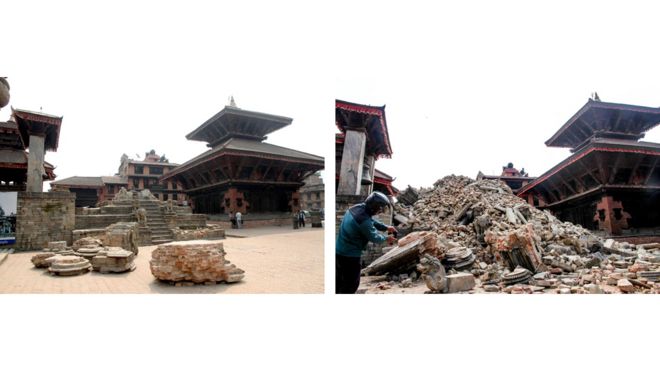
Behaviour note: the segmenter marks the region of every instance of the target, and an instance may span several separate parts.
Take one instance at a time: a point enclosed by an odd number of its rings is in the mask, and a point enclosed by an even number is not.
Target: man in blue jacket
[[[336,242],[336,293],[343,294],[354,294],[359,286],[361,269],[360,258],[369,241],[376,243],[381,243],[387,241],[390,245],[397,240],[394,236],[385,236],[376,231],[395,233],[396,229],[392,226],[388,226],[372,218],[383,211],[385,207],[390,207],[389,198],[380,192],[373,192],[364,202],[351,207],[344,215]]]

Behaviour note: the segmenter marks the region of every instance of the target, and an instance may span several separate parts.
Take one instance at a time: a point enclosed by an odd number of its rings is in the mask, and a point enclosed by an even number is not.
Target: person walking
[[[242,228],[242,214],[238,210],[235,214],[236,222],[238,230]]]
[[[300,227],[304,228],[305,226],[305,215],[303,210],[300,210],[298,214],[298,218]]]

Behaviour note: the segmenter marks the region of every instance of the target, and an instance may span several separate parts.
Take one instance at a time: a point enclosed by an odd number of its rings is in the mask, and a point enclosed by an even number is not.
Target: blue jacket
[[[381,243],[387,240],[387,236],[377,233],[377,230],[383,231],[387,231],[387,226],[379,221],[373,219],[366,211],[366,206],[363,202],[352,207],[346,212],[342,221],[336,243],[336,254],[349,257],[360,257],[365,249],[369,241],[376,243]]]

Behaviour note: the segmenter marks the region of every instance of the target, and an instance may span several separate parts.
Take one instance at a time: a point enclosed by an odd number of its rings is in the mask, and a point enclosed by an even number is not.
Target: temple
[[[303,184],[303,179],[324,168],[324,159],[318,156],[271,144],[264,142],[266,135],[291,124],[291,118],[240,109],[233,105],[229,105],[186,136],[187,139],[206,142],[211,149],[175,168],[161,177],[161,181],[174,180],[181,184],[195,212],[207,214],[218,214],[221,218],[229,213],[238,212],[248,216],[244,219],[248,224],[260,214],[267,215],[266,222],[278,224],[278,218],[289,223],[291,212],[300,211],[300,196],[299,189]]]
[[[589,229],[600,231],[607,236],[636,243],[660,241],[660,144],[640,141],[646,132],[660,123],[660,108],[656,108],[604,102],[591,99],[546,142],[547,146],[571,148],[573,154],[518,191],[518,195],[540,208],[550,210],[562,220],[579,224]]]
[[[505,183],[510,187],[514,194],[517,194],[520,189],[537,178],[531,177],[525,172],[524,168],[520,171],[516,169],[512,163],[508,163],[507,165],[502,167],[502,172],[499,176],[497,175],[485,175],[480,170],[475,180],[489,179],[494,180],[499,180]]]

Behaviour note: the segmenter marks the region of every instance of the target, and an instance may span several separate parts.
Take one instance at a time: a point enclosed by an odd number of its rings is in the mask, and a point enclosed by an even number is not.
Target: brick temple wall
[[[44,248],[52,241],[66,241],[69,246],[72,242],[72,234],[75,224],[75,194],[68,192],[19,192],[17,198],[16,250],[36,250]]]

